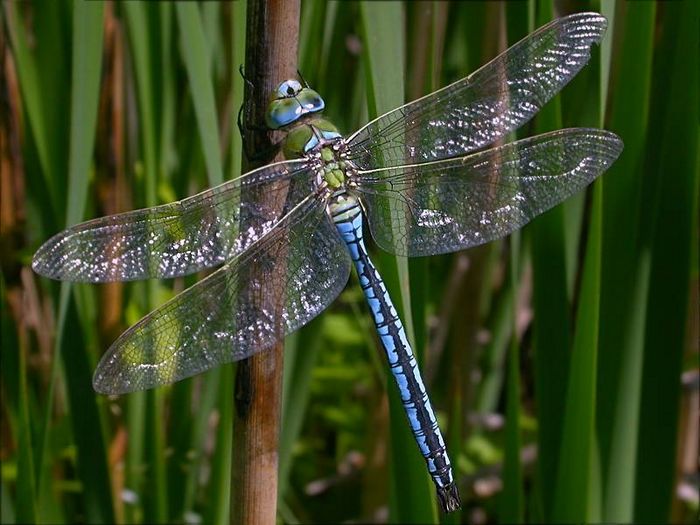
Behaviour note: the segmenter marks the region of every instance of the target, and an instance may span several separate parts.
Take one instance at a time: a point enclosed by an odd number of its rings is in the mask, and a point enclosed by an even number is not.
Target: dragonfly
[[[292,79],[282,82],[274,92],[266,112],[266,127],[285,132],[280,145],[286,160],[267,165],[181,201],[96,219],[65,229],[43,244],[34,255],[33,269],[41,275],[60,280],[90,283],[176,277],[220,266],[215,271],[149,314],[119,336],[101,359],[92,381],[96,392],[115,395],[166,385],[269,348],[325,310],[345,287],[354,265],[409,423],[445,513],[460,509],[460,498],[447,450],[406,332],[379,273],[370,258],[363,236],[364,219],[378,247],[400,256],[427,256],[461,250],[505,236],[586,187],[618,158],[624,145],[619,137],[609,131],[587,128],[563,129],[507,143],[506,136],[527,122],[587,64],[592,46],[601,42],[607,21],[598,13],[580,13],[557,19],[534,32],[467,77],[380,116],[346,138],[322,114],[326,103],[309,85]]]

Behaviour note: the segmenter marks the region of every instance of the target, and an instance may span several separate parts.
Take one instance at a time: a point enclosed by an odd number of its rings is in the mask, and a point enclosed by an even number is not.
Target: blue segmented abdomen
[[[374,319],[380,340],[383,346],[413,433],[441,499],[456,492],[450,461],[447,454],[445,444],[402,323],[380,276],[368,255],[363,239],[362,231],[363,219],[362,211],[355,198],[346,194],[342,196],[342,205],[332,205],[330,211],[335,224],[349,251],[358,274],[359,280]]]

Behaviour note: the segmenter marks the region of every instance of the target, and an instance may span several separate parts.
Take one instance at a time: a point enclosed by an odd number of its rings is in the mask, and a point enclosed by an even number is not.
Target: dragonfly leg
[[[249,126],[244,125],[242,117],[244,109],[244,104],[242,104],[238,113],[237,123],[242,140],[243,146],[242,148],[247,160],[253,162],[264,161],[268,161],[277,154],[281,146],[281,142],[272,143],[269,147],[261,149],[252,148],[251,142],[248,138],[248,131],[267,132],[271,131],[265,126],[259,126],[255,125]]]
[[[248,138],[248,131],[269,133],[270,129],[266,125],[244,124],[244,117],[245,102],[239,108],[237,119],[237,125],[242,138],[243,148],[242,148],[247,160],[254,163],[268,161],[276,155],[280,151],[281,142],[276,142],[265,148],[254,148],[251,142]],[[239,72],[247,86],[251,91],[255,89],[254,83],[245,75],[243,64],[239,65]]]

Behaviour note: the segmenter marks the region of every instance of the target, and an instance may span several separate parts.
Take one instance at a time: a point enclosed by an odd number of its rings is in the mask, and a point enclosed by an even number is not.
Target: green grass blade
[[[598,344],[600,277],[600,254],[602,219],[602,181],[596,181],[593,186],[593,200],[577,315],[564,419],[560,460],[551,519],[556,522],[590,522],[590,501],[598,499],[590,493],[590,478],[593,468],[595,448],[595,433],[596,375]]]
[[[169,509],[168,500],[169,486],[166,474],[165,455],[166,451],[165,430],[163,423],[165,419],[164,389],[154,389],[146,392],[145,429],[146,435],[144,453],[145,457],[149,458],[146,488],[144,492],[144,514],[147,521],[162,523],[168,521]]]
[[[74,11],[73,30],[73,55],[70,137],[68,173],[68,187],[66,223],[72,225],[83,219],[89,184],[89,170],[92,160],[92,154],[95,138],[102,58],[103,26],[103,6],[98,4],[77,4]]]
[[[157,150],[155,110],[156,104],[152,97],[155,95],[152,76],[156,73],[153,67],[152,46],[148,38],[148,26],[147,5],[131,2],[125,2],[123,6],[133,60],[134,73],[139,111],[140,134],[145,176],[144,200],[146,205],[151,206],[156,204],[156,179],[159,168]]]
[[[19,523],[33,523],[37,521],[37,484],[35,476],[35,461],[33,453],[29,404],[30,396],[27,386],[27,343],[19,341],[18,333],[10,325],[9,306],[6,302],[5,274],[0,272],[0,293],[2,297],[2,309],[0,313],[1,332],[0,337],[3,359],[3,398],[8,407],[9,416],[7,424],[12,432],[12,438],[17,444],[17,454],[15,468],[15,505],[13,520]],[[3,501],[5,498],[5,472],[3,472]],[[10,370],[14,370],[14,374],[10,374]]]
[[[202,60],[208,56],[200,12],[198,6],[193,3],[176,3],[175,7],[177,16],[178,24],[183,43],[181,48],[194,104],[195,112],[210,185],[215,186],[224,181],[221,159],[221,152],[212,79],[208,60]]]
[[[521,461],[521,453],[522,443],[520,433],[521,408],[520,403],[520,363],[519,344],[516,326],[517,313],[513,302],[512,329],[508,353],[506,397],[505,455],[503,470],[503,490],[499,503],[499,521],[503,523],[523,523],[524,511],[523,472]],[[515,232],[511,237],[510,246],[511,250],[509,278],[509,288],[513,288],[512,295],[517,298],[518,259],[520,234]]]
[[[234,380],[234,365],[224,365],[220,371],[219,393],[220,392],[218,405],[219,413],[219,421],[216,437],[216,447],[212,459],[212,475],[210,485],[211,498],[205,517],[205,522],[220,525],[230,524],[230,501],[231,467],[233,430]]]
[[[160,143],[158,149],[158,157],[161,161],[161,166],[166,180],[171,180],[171,173],[174,167],[178,152],[174,143],[176,132],[175,126],[178,110],[175,99],[178,86],[175,67],[176,59],[176,49],[174,35],[174,24],[173,5],[169,2],[161,2],[159,6],[158,23],[160,30],[160,72],[160,105],[161,109],[160,130]]]
[[[3,7],[5,14],[5,20],[2,26],[7,27],[14,57],[24,105],[27,113],[28,123],[31,128],[41,170],[43,184],[50,196],[49,201],[53,209],[54,214],[50,214],[52,220],[56,220],[56,211],[62,208],[56,185],[56,168],[58,164],[58,159],[52,157],[51,135],[46,121],[48,117],[44,107],[45,103],[43,96],[45,92],[41,88],[41,81],[36,58],[30,51],[23,23],[18,14],[19,4],[5,3]]]
[[[648,257],[639,249],[638,238],[641,191],[644,174],[643,169],[647,139],[654,27],[656,3],[639,2],[626,4],[626,16],[609,27],[608,39],[612,40],[613,32],[624,30],[614,72],[615,89],[609,95],[609,127],[624,138],[625,148],[623,154],[603,178],[605,196],[602,252],[603,260],[601,279],[601,311],[598,404],[598,429],[604,490],[602,520],[629,523],[633,518],[637,442],[639,426],[641,377],[642,365],[647,271],[643,269]]]

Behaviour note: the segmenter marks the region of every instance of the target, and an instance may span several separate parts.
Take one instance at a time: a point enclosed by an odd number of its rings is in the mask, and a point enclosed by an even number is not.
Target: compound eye
[[[294,80],[287,80],[279,85],[277,89],[277,98],[290,98],[295,96],[301,91],[302,87],[298,81]]]
[[[298,101],[302,106],[306,112],[317,112],[323,110],[325,106],[325,103],[319,94],[315,91],[309,88],[304,88],[297,96]]]

